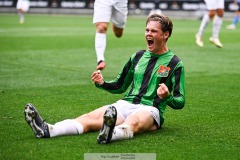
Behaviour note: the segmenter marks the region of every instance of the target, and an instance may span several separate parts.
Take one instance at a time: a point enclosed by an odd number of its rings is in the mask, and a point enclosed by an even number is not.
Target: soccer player
[[[236,9],[235,14],[233,19],[232,24],[228,25],[227,28],[228,29],[232,30],[236,29],[236,27],[239,21],[240,11],[240,0],[234,0],[234,4],[236,5]]]
[[[93,72],[91,78],[93,82],[95,82],[96,87],[107,91],[114,94],[119,94],[123,93],[128,89],[123,98],[112,104],[101,107],[89,113],[80,116],[74,119],[68,119],[52,125],[44,121],[43,120],[36,109],[32,104],[27,104],[24,109],[25,119],[34,132],[37,138],[46,138],[64,135],[73,135],[86,133],[92,131],[100,131],[97,140],[99,144],[106,144],[113,141],[128,139],[132,138],[136,134],[160,129],[164,122],[164,118],[163,114],[167,106],[169,106],[174,109],[182,109],[185,104],[185,78],[184,63],[167,47],[167,42],[172,33],[173,26],[172,22],[168,17],[163,15],[153,14],[147,18],[146,23],[145,36],[147,48],[146,50],[141,50],[133,54],[120,72],[115,80],[111,81],[105,81],[100,70]]]
[[[204,31],[207,26],[209,21],[212,20],[213,22],[212,32],[212,36],[209,38],[210,42],[217,46],[217,47],[222,48],[223,46],[219,39],[219,33],[223,22],[224,8],[224,0],[205,0],[206,6],[208,11],[203,17],[198,32],[195,37],[196,39],[196,43],[199,47],[203,47],[204,45],[202,38]]]
[[[110,20],[111,22],[112,20],[112,28],[114,33],[116,37],[120,38],[122,35],[126,24],[128,11],[128,0],[95,0],[94,4],[94,8],[93,23],[94,23],[96,27],[95,40],[95,48],[97,59],[97,65],[96,70],[101,70],[105,68],[106,66],[104,54],[105,52],[107,42],[107,38],[106,36]]]
[[[28,12],[30,4],[29,0],[18,0],[16,8],[17,8],[19,17],[20,17],[19,23],[22,24],[24,23],[25,19],[24,13],[25,14],[27,12]]]

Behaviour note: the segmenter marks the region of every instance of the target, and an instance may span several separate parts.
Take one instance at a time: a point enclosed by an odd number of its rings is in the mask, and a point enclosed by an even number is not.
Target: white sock
[[[129,139],[133,137],[133,132],[129,126],[125,124],[121,124],[123,125],[116,126],[114,129],[111,141],[115,141],[120,140]]]
[[[106,33],[100,33],[96,32],[95,37],[95,49],[97,57],[97,62],[102,61],[100,60],[104,61],[104,54],[106,46]]]
[[[19,17],[21,21],[24,21],[24,14],[22,13],[18,13]]]
[[[216,16],[215,15],[213,22],[213,31],[212,29],[213,34],[212,37],[214,38],[218,38],[219,36],[219,34],[223,21],[222,17]]]
[[[24,18],[24,14],[19,12],[18,14],[20,18]]]
[[[67,120],[62,121],[55,124],[54,125],[48,124],[49,127],[50,137],[52,137],[66,135],[71,135],[82,134],[83,132],[83,127],[80,123],[75,120],[71,119],[67,119]]]
[[[199,28],[198,35],[201,36],[203,35],[204,31],[207,26],[210,19],[208,13],[206,13],[203,17],[202,22],[201,20],[201,24]]]

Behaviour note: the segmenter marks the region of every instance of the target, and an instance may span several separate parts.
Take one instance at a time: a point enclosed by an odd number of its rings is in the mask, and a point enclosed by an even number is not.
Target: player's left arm
[[[171,78],[171,82],[172,88],[170,92],[168,91],[169,94],[163,98],[163,99],[167,105],[174,109],[182,109],[184,107],[185,103],[185,76],[184,67],[182,66],[178,66],[174,71]]]

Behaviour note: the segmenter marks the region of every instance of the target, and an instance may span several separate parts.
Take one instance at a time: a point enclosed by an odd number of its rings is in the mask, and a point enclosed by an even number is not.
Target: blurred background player
[[[19,17],[20,17],[19,23],[21,24],[24,23],[25,19],[24,15],[27,11],[28,12],[30,4],[29,0],[18,0],[16,8],[17,8]]]
[[[228,25],[227,28],[228,29],[232,29],[232,30],[236,29],[236,25],[238,24],[240,13],[240,0],[234,0],[234,4],[236,5],[234,18],[233,19],[232,24]]]
[[[207,26],[209,21],[211,20],[213,21],[212,36],[209,38],[210,42],[217,46],[217,47],[222,48],[223,46],[219,39],[219,33],[223,22],[224,8],[224,0],[205,0],[206,5],[208,12],[204,15],[202,19],[201,24],[195,38],[196,38],[196,43],[199,47],[203,47],[204,45],[202,38],[204,31],[205,30]]]
[[[125,25],[127,20],[128,8],[128,0],[95,0],[94,7],[93,23],[96,25],[95,44],[95,48],[97,59],[97,64],[98,64],[96,68],[97,70],[101,70],[105,68],[106,66],[104,54],[106,47],[107,42],[106,37],[107,29],[108,31],[109,22],[112,21],[112,28],[114,33],[116,37],[120,38],[122,36]]]
[[[156,0],[155,3],[155,7],[152,9],[150,11],[148,15],[149,16],[154,14],[158,14],[161,15],[162,14],[162,10],[158,7],[157,2],[159,1]]]

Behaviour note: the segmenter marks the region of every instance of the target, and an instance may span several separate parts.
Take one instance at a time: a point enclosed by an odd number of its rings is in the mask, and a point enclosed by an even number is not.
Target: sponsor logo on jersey
[[[170,67],[168,67],[161,65],[158,70],[158,73],[159,77],[167,77],[169,73],[170,69]]]

